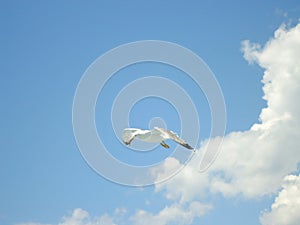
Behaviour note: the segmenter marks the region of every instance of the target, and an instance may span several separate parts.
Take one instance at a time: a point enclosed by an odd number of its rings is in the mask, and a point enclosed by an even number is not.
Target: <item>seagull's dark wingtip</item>
[[[181,145],[188,149],[193,150],[194,150],[194,148],[190,146],[190,145],[186,143],[187,144],[183,144]]]

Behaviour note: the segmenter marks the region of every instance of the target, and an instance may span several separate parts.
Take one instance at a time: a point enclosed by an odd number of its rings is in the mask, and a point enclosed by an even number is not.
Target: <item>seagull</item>
[[[192,147],[182,139],[175,133],[173,131],[158,127],[154,127],[154,129],[150,130],[144,130],[136,128],[125,128],[123,131],[122,136],[123,142],[127,145],[129,145],[134,139],[135,138],[139,139],[142,141],[156,143],[154,142],[160,143],[163,147],[167,148],[171,148],[164,141],[168,139],[171,139],[181,145],[188,149],[193,150],[195,149]]]

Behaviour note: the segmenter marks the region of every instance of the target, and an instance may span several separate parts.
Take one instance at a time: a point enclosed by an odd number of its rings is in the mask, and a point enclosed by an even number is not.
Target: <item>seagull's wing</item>
[[[194,148],[190,146],[187,142],[180,138],[177,134],[170,130],[169,130],[162,128],[157,127],[153,128],[161,132],[166,138],[166,139],[170,139],[174,140],[174,141],[188,149],[194,149]]]
[[[125,144],[128,145],[133,141],[137,134],[140,134],[138,133],[142,130],[135,128],[125,128],[123,131],[122,135],[122,139]]]

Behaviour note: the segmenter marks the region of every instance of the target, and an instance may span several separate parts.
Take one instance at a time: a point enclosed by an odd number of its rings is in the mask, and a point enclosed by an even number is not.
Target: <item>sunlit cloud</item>
[[[263,212],[260,218],[261,223],[264,225],[295,225],[299,224],[300,218],[300,176],[290,175],[285,177],[282,187],[282,189],[279,193],[271,207],[271,210]]]
[[[300,214],[300,187],[299,176],[289,175],[295,172],[300,161],[299,147],[300,143],[300,108],[298,97],[300,93],[300,23],[291,29],[283,25],[275,32],[274,36],[263,47],[247,40],[242,42],[242,49],[245,59],[250,63],[255,63],[265,70],[262,78],[264,97],[267,103],[267,107],[262,109],[257,123],[253,124],[249,130],[232,132],[224,137],[221,152],[212,166],[204,173],[199,173],[199,163],[206,148],[206,140],[193,158],[180,173],[166,182],[155,186],[155,191],[162,193],[164,197],[173,202],[156,213],[139,209],[129,218],[130,222],[134,224],[150,224],[163,225],[173,222],[177,224],[190,224],[196,219],[213,209],[213,204],[204,203],[205,196],[217,193],[221,193],[225,198],[242,196],[247,199],[259,198],[267,195],[278,194],[270,210],[264,211],[260,216],[260,220],[263,225],[275,224],[288,225],[296,225]],[[106,214],[99,217],[91,217],[87,211],[79,208],[73,211],[71,215],[63,217],[57,225],[94,225],[99,224],[112,225],[116,224],[116,215],[110,216]],[[175,158],[168,158],[160,168],[152,171],[151,175],[158,179],[175,166],[181,165]],[[17,225],[47,225],[38,223],[21,223]],[[125,213],[124,209],[117,212]],[[218,141],[216,138],[210,141]]]
[[[287,28],[284,24],[275,32],[274,37],[267,42],[264,47],[247,41],[242,42],[242,49],[245,59],[250,63],[256,63],[265,70],[262,81],[264,94],[263,98],[267,103],[267,107],[262,109],[257,123],[253,124],[249,130],[230,133],[224,137],[221,152],[215,162],[206,173],[199,173],[198,169],[200,161],[206,146],[205,142],[192,160],[177,176],[165,183],[156,186],[156,191],[164,193],[165,197],[181,203],[203,199],[204,194],[220,193],[227,197],[245,196],[243,198],[256,198],[277,193],[285,176],[297,170],[297,165],[300,161],[299,147],[300,143],[300,105],[296,103],[300,94],[300,24],[292,28]],[[160,171],[155,171],[158,177],[165,173],[166,169],[179,162],[175,160],[167,160],[165,164]],[[269,214],[265,214],[264,219]]]

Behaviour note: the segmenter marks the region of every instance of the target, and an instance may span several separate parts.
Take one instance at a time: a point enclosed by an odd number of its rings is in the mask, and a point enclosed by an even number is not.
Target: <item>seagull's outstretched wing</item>
[[[180,138],[177,134],[172,131],[162,128],[156,127],[153,128],[159,131],[164,134],[166,138],[174,140],[174,141],[188,149],[194,149],[194,148],[190,146],[187,142]]]
[[[122,135],[122,139],[125,144],[128,145],[133,141],[135,137],[141,130],[136,128],[125,128],[123,131]]]

